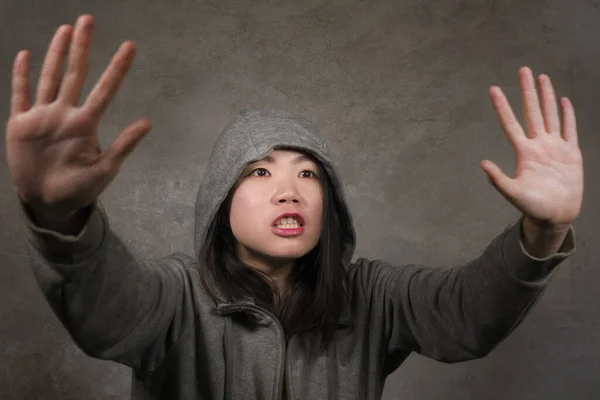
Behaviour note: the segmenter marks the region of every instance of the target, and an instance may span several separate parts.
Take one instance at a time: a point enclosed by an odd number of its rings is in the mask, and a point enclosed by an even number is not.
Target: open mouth
[[[273,227],[273,232],[279,236],[288,237],[301,235],[304,231],[304,224],[299,223],[295,218],[291,217],[287,217],[280,219]]]
[[[277,221],[274,227],[281,229],[296,229],[304,227],[304,224],[300,223],[295,217],[284,217]]]

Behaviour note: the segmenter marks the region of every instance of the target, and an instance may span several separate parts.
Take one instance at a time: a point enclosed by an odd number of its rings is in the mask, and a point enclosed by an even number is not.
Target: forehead
[[[291,149],[274,149],[271,153],[261,160],[256,160],[248,165],[261,162],[274,163],[285,163],[298,164],[302,162],[315,162],[314,158],[309,154],[299,151]]]

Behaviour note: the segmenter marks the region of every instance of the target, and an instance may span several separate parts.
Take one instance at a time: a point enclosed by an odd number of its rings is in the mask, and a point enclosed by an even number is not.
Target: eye
[[[305,170],[301,172],[303,172],[303,173],[307,172],[313,175],[312,176],[312,177],[317,178],[318,178],[318,177],[315,172],[314,172],[310,170]]]
[[[257,171],[262,171],[269,172],[264,168],[257,168],[253,170],[250,174],[251,175],[255,174],[253,173]],[[262,176],[264,175],[260,175],[258,176]]]
[[[269,173],[266,169],[261,167],[262,168],[257,168],[252,171],[251,171],[250,175],[260,176],[261,177],[266,176],[264,175],[256,175],[255,172],[260,171],[264,171],[265,173]],[[309,178],[317,178],[318,180],[318,177],[315,172],[314,172],[310,170],[304,170],[300,173],[307,173],[312,174],[307,177]]]

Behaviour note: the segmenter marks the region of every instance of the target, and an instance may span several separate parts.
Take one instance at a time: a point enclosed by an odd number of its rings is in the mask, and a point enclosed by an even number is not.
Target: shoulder
[[[391,291],[397,292],[407,290],[411,280],[418,274],[424,271],[425,267],[411,264],[405,265],[394,265],[388,262],[378,259],[359,258],[346,267],[346,281],[351,291],[355,294],[360,293],[367,298],[372,298],[373,295],[382,296]]]
[[[201,290],[201,285],[196,285],[200,283],[200,273],[198,264],[197,260],[188,254],[180,251],[181,252],[175,252],[168,255],[163,259],[166,263],[171,265],[181,270],[184,275],[193,282],[194,286],[199,286],[198,289]]]
[[[388,264],[380,260],[373,260],[365,258],[359,258],[345,267],[346,281],[350,294],[354,297],[358,295],[364,298],[369,298],[374,284],[377,280],[377,276],[383,272]]]
[[[380,277],[401,269],[402,267],[394,266],[387,262],[377,259],[359,258],[345,267],[346,277],[348,281],[354,284],[365,284]]]
[[[195,267],[196,263],[196,260],[192,257],[186,253],[182,252],[175,252],[170,254],[165,257],[167,259],[173,260],[180,263],[185,269]]]
[[[202,282],[200,270],[201,266],[198,264],[197,260],[188,254],[183,252],[174,252],[165,257],[166,259],[180,270],[184,279],[184,290],[188,293],[196,311],[202,314],[213,314],[217,304],[216,300],[208,292]]]

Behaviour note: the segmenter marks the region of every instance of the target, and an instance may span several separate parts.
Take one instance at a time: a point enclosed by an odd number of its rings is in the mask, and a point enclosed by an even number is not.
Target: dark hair
[[[229,211],[234,188],[230,190],[209,227],[206,240],[200,254],[200,258],[204,264],[201,269],[202,284],[215,299],[219,291],[230,302],[247,297],[253,298],[257,305],[264,307],[278,318],[284,329],[286,340],[303,330],[313,329],[320,334],[322,348],[326,348],[333,336],[347,295],[344,290],[345,271],[342,261],[344,243],[352,236],[351,224],[346,207],[337,191],[332,190],[332,184],[330,178],[318,160],[308,152],[294,149],[311,157],[316,164],[323,195],[322,229],[320,238],[316,246],[308,253],[296,261],[289,277],[292,288],[291,293],[281,300],[270,277],[242,262],[236,255],[236,240],[229,225]]]

